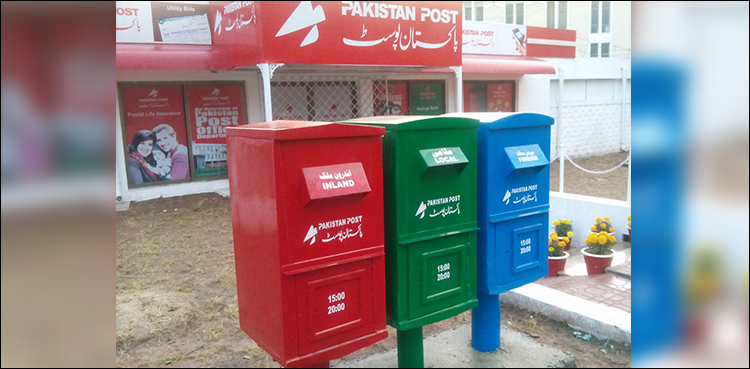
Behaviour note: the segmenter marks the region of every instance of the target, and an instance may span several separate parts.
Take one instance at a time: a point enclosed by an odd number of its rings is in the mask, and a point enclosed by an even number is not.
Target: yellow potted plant
[[[631,225],[631,218],[630,214],[627,218],[628,221],[627,226],[628,230],[628,234],[630,242],[632,242]]]
[[[553,277],[558,275],[560,271],[564,270],[566,262],[570,254],[564,251],[566,245],[564,241],[562,241],[556,233],[551,233],[548,243],[549,248],[548,261],[548,276]]]
[[[553,223],[555,232],[565,244],[564,251],[569,251],[573,236],[572,227],[572,221],[565,219],[555,220]]]
[[[599,233],[603,231],[612,236],[616,235],[614,234],[615,230],[609,217],[600,218],[602,217],[597,217],[594,224],[591,228],[591,233]]]
[[[615,237],[604,230],[597,233],[590,233],[585,241],[586,247],[582,251],[587,269],[589,275],[604,273],[606,268],[610,267],[615,253],[612,248],[615,242]]]

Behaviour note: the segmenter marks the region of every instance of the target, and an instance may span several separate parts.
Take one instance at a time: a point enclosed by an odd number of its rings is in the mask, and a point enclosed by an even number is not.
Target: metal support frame
[[[559,84],[558,93],[558,109],[557,113],[556,130],[557,151],[559,162],[559,192],[564,194],[564,181],[565,153],[562,141],[563,133],[563,108],[564,86],[564,68],[559,66],[558,75],[559,79],[558,80]]]
[[[284,65],[283,63],[273,64],[275,63],[262,63],[256,65],[260,70],[262,78],[263,87],[264,105],[264,121],[269,122],[273,120],[272,108],[271,91],[271,86],[270,82],[276,69]]]
[[[456,101],[456,108],[457,112],[464,112],[463,101],[463,79],[462,66],[451,66],[450,68],[454,72],[456,79],[457,86],[456,89],[457,94]]]
[[[478,351],[483,352],[490,352],[494,351],[500,347],[501,321],[500,323],[501,316],[500,295],[496,294],[494,295],[488,294],[478,291],[477,296],[479,303],[477,307],[473,308],[471,312],[472,318],[472,331],[471,346]]]
[[[398,364],[399,368],[424,368],[423,330],[422,326],[406,330],[397,330],[397,350]]]

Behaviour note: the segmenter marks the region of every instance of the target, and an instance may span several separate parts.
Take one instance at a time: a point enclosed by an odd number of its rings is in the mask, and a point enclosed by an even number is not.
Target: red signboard
[[[511,82],[501,82],[497,83],[487,83],[487,112],[511,112],[515,111],[515,101],[514,84]]]
[[[412,65],[439,66],[461,66],[461,40],[462,18],[461,2],[371,2],[349,1],[336,2],[314,1],[265,3],[255,4],[261,23],[264,61],[284,63],[327,64]]]
[[[534,57],[575,58],[576,50],[576,31],[528,26],[527,31],[528,44],[526,56]]]
[[[259,37],[260,25],[258,16],[259,2],[249,1],[210,1],[209,21],[212,33],[213,45],[221,47],[228,51],[237,66],[253,65],[262,62],[262,51]]]
[[[129,179],[131,184],[186,179],[190,177],[184,109],[183,91],[181,86],[134,85],[132,86],[121,86],[120,91],[122,101],[123,133],[127,142]]]

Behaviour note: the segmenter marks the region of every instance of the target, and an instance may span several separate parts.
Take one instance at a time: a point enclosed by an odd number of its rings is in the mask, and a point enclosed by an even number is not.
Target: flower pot
[[[614,251],[610,251],[610,255],[600,255],[592,254],[587,252],[588,248],[582,249],[587,270],[588,275],[603,274],[606,268],[610,267],[614,256]]]
[[[628,227],[628,232],[629,238],[628,236],[629,242],[633,243],[632,242],[632,240],[631,229],[632,228]]]
[[[548,277],[553,277],[558,276],[559,272],[564,270],[566,263],[567,259],[569,258],[569,254],[566,252],[562,252],[565,254],[562,256],[548,256],[548,264],[549,268]]]

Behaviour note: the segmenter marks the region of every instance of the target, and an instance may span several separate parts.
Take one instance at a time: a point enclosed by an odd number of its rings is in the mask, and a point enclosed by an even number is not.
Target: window
[[[547,27],[550,28],[567,29],[567,1],[547,1]]]
[[[506,23],[511,24],[524,25],[524,2],[506,2]]]
[[[465,81],[463,90],[464,96],[464,112],[515,112],[515,81]]]
[[[591,34],[602,33],[610,33],[610,19],[611,1],[592,1],[591,14]]]
[[[609,57],[609,48],[610,44],[608,43],[602,43],[601,45],[601,49],[600,56],[603,57]]]
[[[592,43],[591,46],[590,56],[593,57],[610,57],[610,44],[611,43],[608,42],[604,43]]]
[[[611,17],[611,1],[591,1],[591,32],[589,40],[591,46],[590,55],[592,57],[610,57],[611,52],[610,51],[612,39],[610,19]]]
[[[484,19],[483,6],[484,8],[484,1],[464,1],[464,19],[471,21],[483,21]]]

